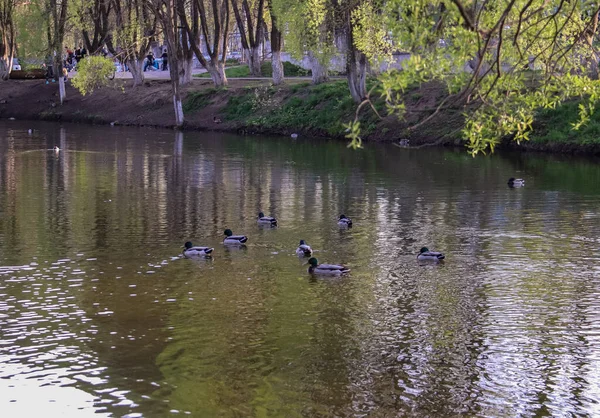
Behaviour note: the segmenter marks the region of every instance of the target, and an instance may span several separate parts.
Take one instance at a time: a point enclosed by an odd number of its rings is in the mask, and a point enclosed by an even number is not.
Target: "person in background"
[[[162,60],[162,71],[166,71],[168,68],[168,56],[166,48],[161,56]]]
[[[47,57],[46,55],[45,61],[42,67],[45,71],[45,83],[49,85],[50,81],[55,82],[53,68],[53,62],[52,58],[49,54]]]
[[[144,65],[143,71],[145,72],[148,68],[153,68],[154,66],[154,57],[153,52],[149,52],[149,53],[146,58],[146,62]]]
[[[78,64],[79,62],[82,58],[81,52],[81,48],[78,47],[75,51],[74,54],[75,59]]]

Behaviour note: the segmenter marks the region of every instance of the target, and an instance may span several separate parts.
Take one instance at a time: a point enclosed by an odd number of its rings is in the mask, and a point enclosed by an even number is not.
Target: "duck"
[[[231,229],[227,229],[223,232],[226,237],[223,242],[226,245],[241,245],[246,243],[248,239],[246,236],[242,235],[233,235]]]
[[[187,257],[209,256],[214,250],[214,248],[207,247],[193,246],[192,242],[189,241],[184,244],[183,255]]]
[[[318,260],[313,257],[308,260],[309,266],[308,273],[316,275],[330,275],[337,276],[349,273],[350,269],[346,267],[341,265],[327,264],[318,264]]]
[[[525,180],[523,179],[516,179],[512,177],[508,180],[508,186],[512,188],[515,187],[523,187],[525,184]]]
[[[300,257],[311,257],[313,252],[312,248],[307,244],[306,244],[305,240],[300,240],[299,246],[298,247],[296,251],[296,254]]]
[[[263,212],[258,213],[258,224],[261,225],[277,226],[277,222],[276,218],[272,217],[265,216]]]
[[[352,220],[344,215],[343,213],[342,216],[341,214],[338,221],[338,225],[341,226],[351,228],[352,226]]]
[[[445,255],[439,252],[430,251],[427,247],[422,247],[420,250],[419,254],[417,255],[417,259],[423,261],[440,261],[445,259]]]
[[[60,152],[60,148],[58,146],[54,146],[53,149],[53,151],[57,153]]]
[[[222,123],[221,119],[216,117],[217,116],[213,116],[213,122],[217,124],[218,124]]]

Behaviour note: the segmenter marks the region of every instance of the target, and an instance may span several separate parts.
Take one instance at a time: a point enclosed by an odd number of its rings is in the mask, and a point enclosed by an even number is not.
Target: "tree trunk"
[[[8,80],[12,69],[13,61],[16,45],[16,31],[13,22],[13,8],[16,3],[14,0],[7,1],[5,0],[1,6],[0,15],[0,80]]]
[[[250,76],[255,77],[261,77],[261,71],[260,48],[260,43],[258,45],[250,49],[248,57],[249,57],[248,64],[250,72]]]
[[[192,82],[193,57],[189,57],[191,58],[184,59],[179,62],[179,81],[180,85],[184,85],[188,84]]]
[[[137,60],[133,59],[126,62],[126,63],[131,74],[133,79],[133,87],[140,86],[144,83],[145,78],[143,70],[143,60]]]
[[[588,60],[589,76],[592,80],[598,80],[600,75],[599,74],[599,57],[597,53],[593,51],[592,52],[590,59]]]
[[[328,71],[327,67],[322,64],[319,59],[312,54],[312,52],[309,52],[308,55],[311,68],[312,76],[312,84],[320,84],[328,81],[329,79]]]
[[[184,123],[184,116],[182,106],[182,102],[178,84],[177,86],[173,86],[173,101],[175,113],[176,127],[181,128]]]
[[[361,103],[367,96],[366,86],[367,64],[367,60],[365,54],[357,50],[353,40],[353,25],[351,20],[350,13],[348,13],[347,24],[345,29],[346,35],[346,67],[348,83],[350,92],[353,99],[357,103]]]
[[[348,52],[347,63],[347,76],[350,92],[353,99],[356,103],[360,103],[367,97],[366,84],[367,66],[366,55],[359,53],[360,56],[358,64],[355,57],[355,49],[352,53]]]
[[[284,69],[281,60],[281,52],[272,50],[272,79],[274,85],[281,85],[284,81]]]
[[[4,58],[0,58],[0,79],[3,80],[8,80],[10,75],[12,65]]]
[[[212,80],[216,87],[221,87],[227,85],[228,83],[224,69],[224,66],[222,62],[210,62],[207,67],[207,70],[210,75]]]
[[[273,13],[272,0],[270,0],[268,5],[271,16],[272,25],[271,28],[271,44],[272,62],[271,60],[272,68],[272,80],[274,85],[281,85],[284,81],[284,69],[281,60],[282,34],[279,28],[277,16]]]

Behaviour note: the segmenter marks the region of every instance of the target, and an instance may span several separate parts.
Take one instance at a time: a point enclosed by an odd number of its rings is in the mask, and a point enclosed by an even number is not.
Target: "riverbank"
[[[208,130],[246,134],[289,135],[293,133],[304,136],[345,139],[345,124],[354,118],[356,107],[349,94],[344,80],[338,80],[313,87],[307,79],[297,78],[288,80],[284,86],[275,87],[266,79],[231,79],[228,88],[215,89],[210,80],[196,79],[183,89],[185,121],[185,130]],[[46,85],[43,80],[13,80],[2,84],[0,95],[0,118],[58,121],[82,123],[169,128],[174,127],[170,82],[161,80],[148,80],[140,88],[131,88],[131,80],[114,80],[111,86],[98,90],[84,97],[68,83],[67,88],[67,100],[61,107],[58,102],[58,88],[56,84]],[[408,121],[401,121],[395,116],[385,116],[381,120],[369,106],[364,106],[360,115],[363,138],[367,141],[397,141],[408,138],[411,146],[443,145],[448,146],[462,146],[460,131],[463,116],[460,109],[446,111],[440,116],[409,133],[405,128],[428,114],[417,109],[429,109],[444,92],[438,85],[424,85],[410,93],[405,98],[410,108],[416,110],[408,114]],[[507,139],[501,146],[505,148],[568,153],[582,153],[600,155],[600,139],[593,133],[600,129],[600,116],[578,132],[568,131],[570,120],[576,116],[576,104],[565,105],[569,112],[555,111],[542,114],[536,124],[531,141],[518,145]],[[384,102],[379,99],[374,101],[374,105],[381,115],[386,115]]]

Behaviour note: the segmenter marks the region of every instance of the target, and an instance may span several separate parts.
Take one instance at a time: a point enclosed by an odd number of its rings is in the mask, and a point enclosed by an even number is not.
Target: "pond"
[[[600,169],[599,161],[537,154],[500,154],[472,159],[463,149],[403,149],[390,145],[369,145],[357,152],[336,141],[280,138],[237,137],[225,134],[2,121],[0,125],[0,408],[5,416],[149,416],[188,415],[202,417],[291,416],[552,416],[600,414]],[[341,263],[353,269],[347,277],[313,278],[295,253],[300,238],[309,242],[320,262]],[[215,247],[212,259],[180,258],[183,243]],[[225,248],[222,243],[225,228],[249,237],[246,249]],[[421,263],[415,258],[422,245],[445,253],[444,263]],[[278,228],[259,228],[255,217],[261,211],[278,218]],[[353,229],[340,229],[336,220],[342,212],[353,219]],[[526,178],[524,188],[507,188],[508,177]]]

